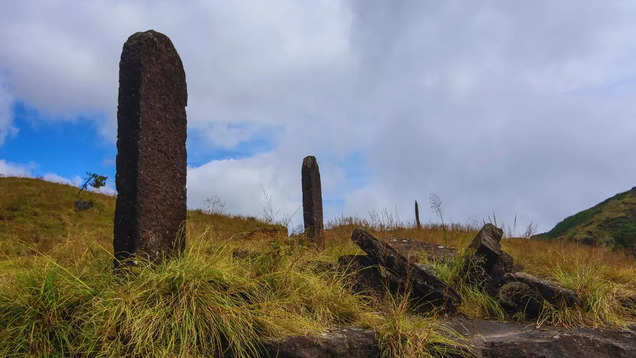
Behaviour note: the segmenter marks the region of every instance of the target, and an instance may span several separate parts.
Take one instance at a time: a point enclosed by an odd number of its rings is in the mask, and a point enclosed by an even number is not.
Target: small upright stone
[[[127,259],[136,253],[142,254],[153,261],[182,252],[185,244],[186,194],[186,119],[187,92],[185,74],[181,60],[169,38],[162,34],[151,30],[132,34],[124,44],[120,61],[118,111],[117,170],[116,179],[117,195],[114,229],[114,252],[117,260]]]
[[[324,247],[324,239],[322,235],[323,225],[323,212],[322,203],[321,184],[319,168],[315,156],[308,156],[303,159],[301,174],[302,174],[303,213],[305,233],[310,239],[315,241],[320,248]]]
[[[472,241],[468,247],[475,250],[474,257],[467,263],[469,274],[469,281],[482,286],[492,297],[496,296],[498,290],[504,282],[504,274],[514,271],[513,260],[511,256],[502,250],[500,244],[503,234],[503,230],[491,224],[485,224]]]

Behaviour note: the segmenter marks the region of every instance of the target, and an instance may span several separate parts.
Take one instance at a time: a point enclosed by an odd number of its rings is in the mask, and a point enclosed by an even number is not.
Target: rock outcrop
[[[500,242],[504,231],[491,224],[485,224],[472,241],[469,247],[475,250],[474,255],[468,263],[466,269],[468,273],[469,281],[483,288],[486,292],[492,296],[496,296],[498,290],[504,283],[504,274],[513,272],[514,268],[512,257],[501,249]]]
[[[315,336],[293,336],[271,341],[266,343],[266,349],[270,357],[287,358],[338,358],[342,357],[353,358],[379,358],[380,354],[379,345],[375,333],[371,330],[356,328],[340,328]]]
[[[564,288],[554,283],[544,280],[523,272],[505,274],[505,280],[508,282],[514,281],[523,283],[527,285],[538,292],[545,300],[554,305],[557,306],[561,305],[562,303],[568,306],[581,305],[580,299],[576,293],[570,289]]]
[[[636,356],[636,332],[628,329],[622,330],[614,330],[583,328],[566,329],[562,328],[537,328],[533,325],[525,325],[520,323],[478,320],[470,320],[463,318],[455,318],[447,324],[461,334],[465,335],[471,343],[475,356],[482,358],[508,357],[523,358],[626,358]]]
[[[513,314],[517,312],[523,312],[527,318],[534,318],[539,315],[543,306],[543,300],[537,290],[522,282],[510,282],[505,284],[500,288],[496,298],[503,308],[509,313]]]

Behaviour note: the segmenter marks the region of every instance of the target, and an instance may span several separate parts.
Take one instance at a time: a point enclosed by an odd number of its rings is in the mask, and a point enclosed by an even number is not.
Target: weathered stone
[[[361,229],[355,229],[352,234],[352,241],[368,254],[372,260],[381,265],[398,277],[409,280],[412,287],[412,294],[423,301],[438,305],[442,305],[447,311],[454,311],[456,306],[461,303],[461,298],[454,289],[436,277],[432,270],[422,265],[417,265],[410,262],[394,248],[389,245],[377,239],[367,232]]]
[[[544,327],[538,328],[534,325],[529,325],[524,323],[478,320],[470,320],[455,316],[448,324],[469,339],[475,356],[484,358],[489,357],[544,358],[624,358],[636,356],[636,332],[629,330],[614,330],[587,328],[562,328]]]
[[[303,159],[301,172],[302,178],[303,213],[305,233],[309,238],[316,242],[320,248],[324,247],[324,238],[322,234],[323,228],[323,214],[322,201],[321,184],[319,168],[315,156],[308,156]]]
[[[522,282],[510,282],[503,285],[499,290],[497,295],[497,299],[503,308],[509,313],[515,313],[520,312],[525,313],[526,318],[535,318],[540,314],[543,300],[539,293],[528,285]]]
[[[293,336],[267,342],[265,345],[268,352],[269,356],[281,358],[337,358],[341,357],[354,358],[379,358],[380,354],[379,345],[375,333],[371,330],[355,328],[340,328],[315,336]]]
[[[77,211],[82,211],[87,210],[93,207],[94,205],[93,201],[76,200],[74,204],[76,212]]]
[[[404,280],[390,272],[381,268],[376,261],[365,255],[343,255],[338,260],[339,269],[344,272],[348,272],[351,285],[354,291],[378,297],[383,297],[386,292],[396,293],[404,291]]]
[[[411,262],[420,262],[420,260],[445,262],[449,262],[453,261],[457,253],[455,248],[404,238],[396,237],[392,237],[387,240],[388,243]]]
[[[467,262],[467,268],[469,281],[484,288],[486,292],[492,296],[496,295],[499,288],[504,282],[504,275],[514,271],[514,266],[512,257],[501,250],[500,243],[503,233],[503,231],[491,224],[485,224],[468,247],[475,250],[474,256]]]
[[[162,34],[151,30],[133,34],[124,44],[120,62],[118,113],[117,166],[116,185],[118,193],[114,227],[114,252],[117,260],[125,259],[136,253],[142,253],[153,261],[182,252],[185,245],[186,194],[186,116],[187,94],[185,74],[181,60],[169,38]]]
[[[506,282],[517,281],[525,284],[538,291],[538,292],[545,300],[554,305],[559,306],[562,302],[568,306],[581,305],[578,295],[573,291],[555,284],[523,272],[518,272],[516,273],[510,273],[505,275]]]

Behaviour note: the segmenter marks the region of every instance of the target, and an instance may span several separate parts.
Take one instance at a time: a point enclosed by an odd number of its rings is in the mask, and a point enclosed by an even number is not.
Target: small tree
[[[89,186],[95,189],[98,189],[105,186],[108,177],[97,174],[91,172],[87,172],[85,177],[84,182],[80,187],[78,194],[78,198],[82,191],[88,190]]]

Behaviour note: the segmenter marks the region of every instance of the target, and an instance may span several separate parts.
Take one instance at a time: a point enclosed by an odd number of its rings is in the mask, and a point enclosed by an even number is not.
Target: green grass
[[[590,244],[604,245],[612,247],[636,249],[636,188],[626,192],[620,193],[588,209],[584,210],[561,221],[552,230],[537,236],[545,238],[556,238],[582,242]]]
[[[364,226],[380,238],[403,237],[459,248],[461,253],[449,262],[430,262],[441,279],[455,287],[463,299],[459,312],[471,318],[500,319],[523,319],[506,316],[497,301],[463,279],[462,268],[471,253],[465,249],[476,232],[473,228],[460,226],[413,228],[397,225],[383,226],[359,219],[341,219],[325,232],[326,246],[320,253],[300,236],[288,237],[283,229],[251,218],[211,215],[198,211],[188,212],[186,253],[181,257],[156,265],[141,262],[123,275],[114,274],[112,268],[112,237],[113,197],[89,193],[85,196],[96,202],[97,206],[79,214],[73,210],[76,188],[30,179],[2,178],[0,183],[5,189],[0,197],[0,211],[4,225],[0,231],[0,356],[71,356],[114,357],[176,356],[187,357],[220,356],[247,357],[263,356],[263,341],[291,335],[313,335],[344,324],[376,330],[383,357],[421,357],[457,354],[470,355],[464,339],[448,328],[435,312],[424,315],[415,312],[406,296],[388,295],[383,298],[366,297],[351,291],[347,273],[315,270],[315,260],[335,264],[341,255],[363,253],[350,239],[351,231],[358,226]],[[505,239],[502,247],[531,274],[553,280],[576,291],[584,302],[583,307],[570,309],[547,306],[536,324],[615,327],[633,322],[635,317],[617,304],[620,298],[636,293],[636,269],[633,258],[621,252],[560,241]],[[237,258],[231,253],[242,249],[252,254]]]

